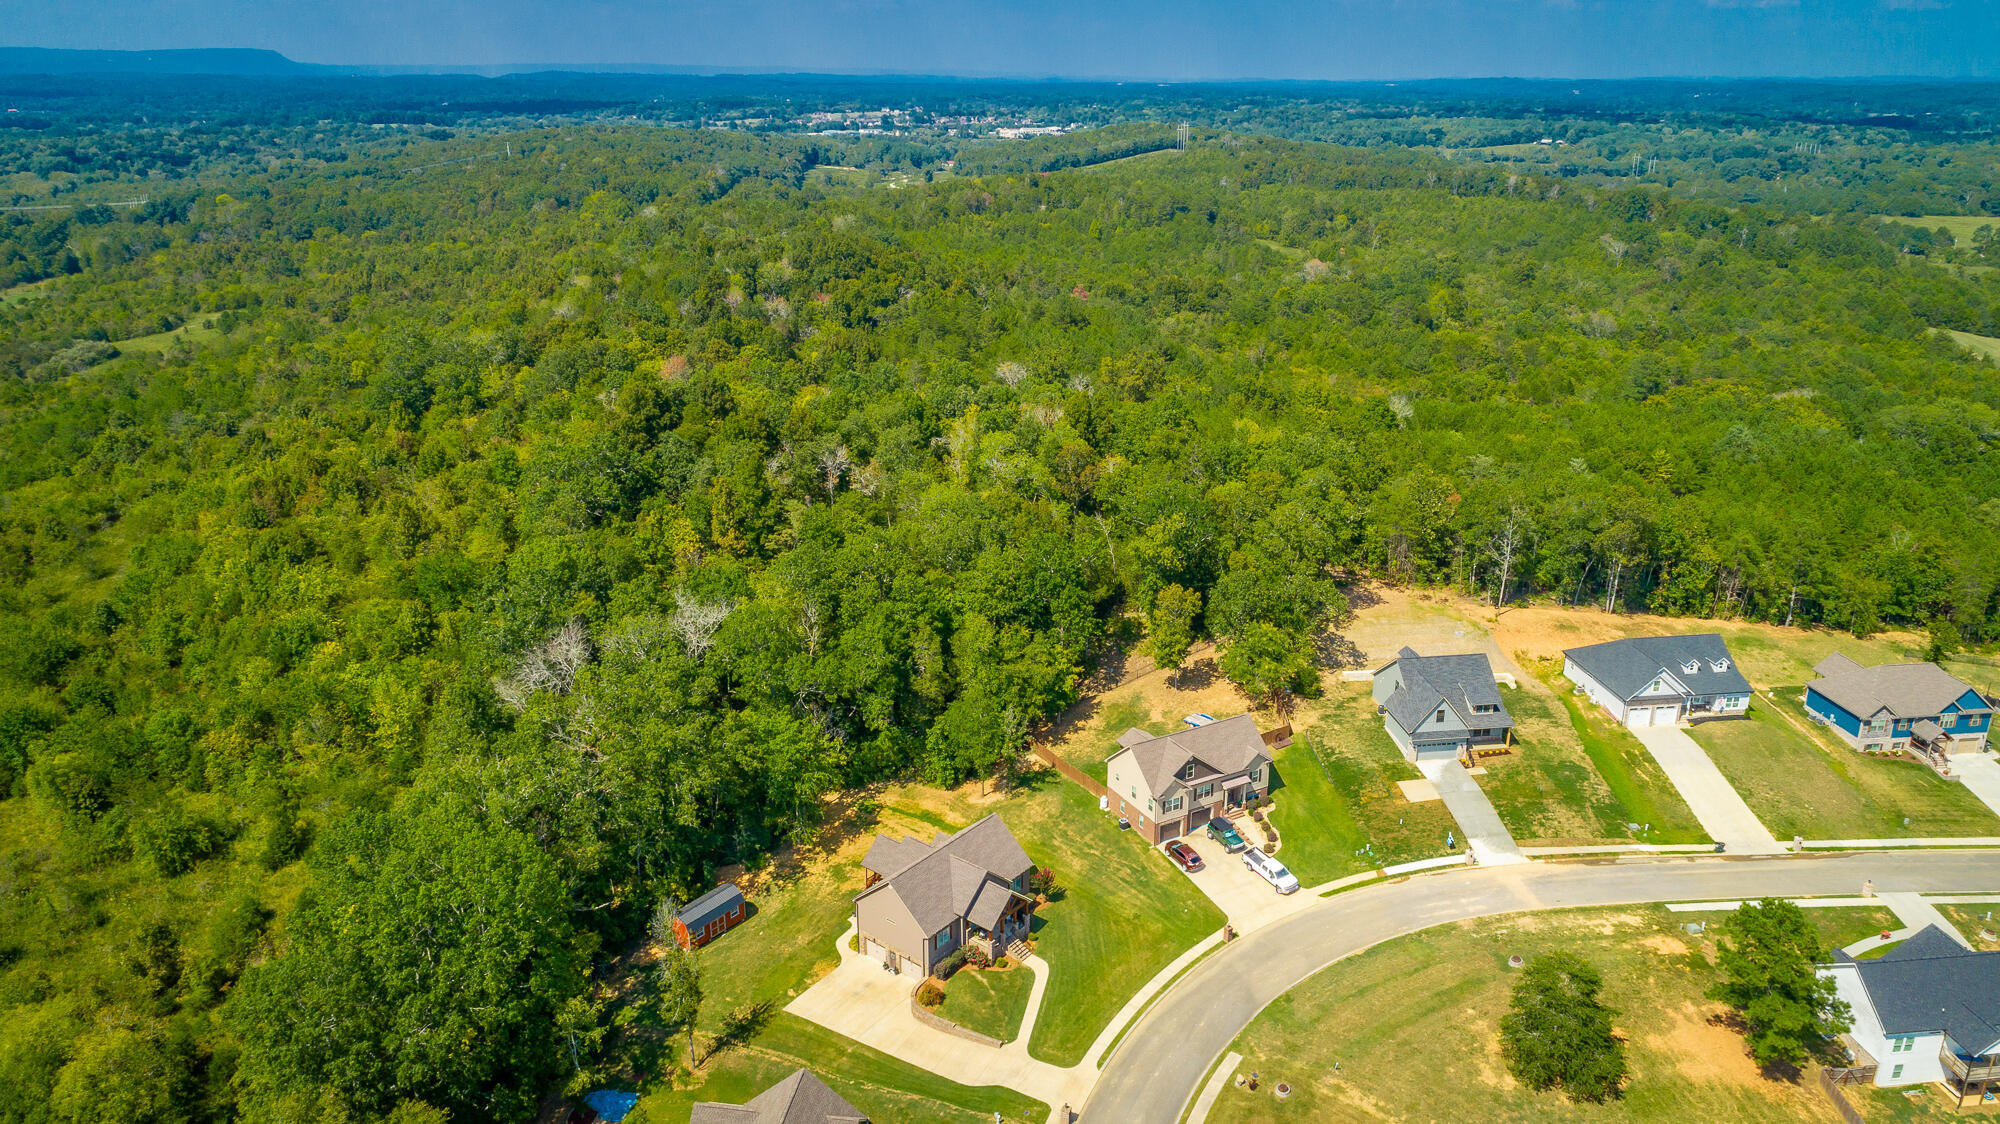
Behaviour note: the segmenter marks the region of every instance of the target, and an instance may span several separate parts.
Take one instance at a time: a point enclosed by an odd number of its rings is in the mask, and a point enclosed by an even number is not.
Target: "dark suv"
[[[1224,846],[1226,850],[1233,853],[1242,850],[1246,845],[1245,840],[1228,821],[1221,819],[1210,820],[1207,826],[1207,834]]]

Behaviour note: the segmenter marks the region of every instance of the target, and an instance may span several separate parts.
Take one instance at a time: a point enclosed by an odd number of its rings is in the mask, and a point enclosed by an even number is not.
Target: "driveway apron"
[[[1478,785],[1457,759],[1420,761],[1418,767],[1425,777],[1436,785],[1440,795],[1455,819],[1477,862],[1483,865],[1500,865],[1525,862],[1525,857]]]
[[[1679,727],[1656,726],[1630,729],[1632,734],[1646,747],[1711,838],[1722,843],[1732,853],[1781,853],[1785,850],[1759,820],[1698,743]]]

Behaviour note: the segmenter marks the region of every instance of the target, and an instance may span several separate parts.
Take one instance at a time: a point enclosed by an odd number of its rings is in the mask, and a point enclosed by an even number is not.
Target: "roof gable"
[[[1125,745],[1113,758],[1130,753],[1150,796],[1158,796],[1166,792],[1190,762],[1196,763],[1196,780],[1205,775],[1231,775],[1245,771],[1260,760],[1270,760],[1253,715],[1245,714]]]
[[[693,1106],[690,1124],[868,1124],[868,1118],[807,1069],[801,1068],[740,1106],[703,1101]]]
[[[892,840],[898,856],[908,854],[911,847],[922,848],[924,853],[855,896],[857,900],[879,892],[895,895],[926,935],[939,931],[956,918],[967,916],[988,883],[1009,884],[1031,871],[1032,861],[995,813],[952,835],[940,834],[931,846],[914,839]],[[876,845],[890,838],[878,835]]]
[[[1461,728],[1505,728],[1514,724],[1504,705],[1487,656],[1481,653],[1422,657],[1405,647],[1395,662],[1403,681],[1383,707],[1404,731],[1414,732],[1427,722],[1435,722],[1437,710],[1442,706]],[[1482,714],[1475,709],[1481,705],[1498,708]]]
[[[715,919],[725,915],[743,903],[743,895],[733,883],[724,883],[684,906],[675,916],[689,929],[700,929]]]

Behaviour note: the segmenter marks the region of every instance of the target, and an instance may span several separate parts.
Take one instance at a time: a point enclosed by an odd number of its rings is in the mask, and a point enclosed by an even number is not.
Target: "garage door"
[[[1204,827],[1211,818],[1212,809],[1206,805],[1195,809],[1189,814],[1187,832],[1191,834]]]
[[[1673,705],[1652,707],[1638,707],[1628,710],[1627,723],[1629,727],[1640,728],[1655,725],[1673,725],[1677,717],[1678,707]]]

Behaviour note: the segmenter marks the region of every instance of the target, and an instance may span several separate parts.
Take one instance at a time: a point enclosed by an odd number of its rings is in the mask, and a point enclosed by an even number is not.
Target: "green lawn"
[[[1883,215],[1878,217],[1885,221],[1916,227],[1928,231],[1944,228],[1951,234],[1957,247],[1966,248],[1971,246],[1974,234],[1981,226],[1992,226],[2000,230],[2000,217],[1988,215],[1949,215],[1903,216]]]
[[[1953,1100],[1938,1084],[1882,1089],[1866,1086],[1846,1086],[1843,1091],[1849,1101],[1870,1124],[1942,1124],[1947,1121],[1992,1120],[1990,1106],[1980,1107],[1976,1099],[1968,1101],[1964,1113],[1955,1109]]]
[[[1634,818],[1594,767],[1567,715],[1539,683],[1503,691],[1507,708],[1517,722],[1515,750],[1510,755],[1482,759],[1487,772],[1478,782],[1511,834],[1522,843],[1586,845],[1630,840],[1626,822],[1650,822]]]
[[[1011,1124],[1041,1123],[1049,1111],[1041,1102],[997,1086],[975,1088],[959,1085],[790,1015],[778,1013],[746,1044],[728,1047],[705,1065],[702,1084],[685,1089],[649,1089],[629,1120],[642,1124],[685,1124],[694,1101],[742,1103],[804,1065],[878,1124],[991,1124],[997,1111]]]
[[[1739,1034],[1708,1019],[1718,1010],[1703,994],[1718,976],[1706,957],[1691,957],[1705,942],[1680,928],[1684,918],[1654,906],[1499,917],[1448,925],[1385,943],[1320,972],[1269,1006],[1231,1046],[1244,1057],[1238,1074],[1258,1073],[1260,1090],[1226,1086],[1209,1119],[1211,1123],[1441,1121],[1601,1124],[1715,1122],[1814,1124],[1832,1118],[1815,1081],[1766,1080],[1748,1057]],[[1517,974],[1505,965],[1510,954],[1530,957],[1557,949],[1578,954],[1599,968],[1628,1051],[1630,1078],[1623,1097],[1601,1105],[1576,1105],[1557,1094],[1531,1091],[1513,1081],[1500,1054],[1497,1030]],[[1279,1081],[1291,1084],[1290,1097],[1279,1102],[1272,1091]]]
[[[1025,969],[1017,967],[1005,970],[960,970],[948,981],[945,1001],[936,1013],[964,1028],[1004,1042],[1013,1041],[1018,1035],[1033,983],[1033,974]]]
[[[1985,950],[2000,950],[2000,920],[1989,919],[1989,915],[2000,913],[2000,904],[1962,905],[1945,904],[1937,907],[1954,925],[1974,948]],[[1990,939],[1982,936],[1983,933],[1994,933],[1997,937]]]
[[[1945,836],[1986,836],[2000,834],[2000,819],[1960,784],[1938,776],[1917,762],[1877,759],[1842,748],[1832,749],[1773,710],[1767,696],[1758,695],[1745,721],[1704,723],[1690,732],[1767,828],[1778,838],[1836,839]],[[1800,687],[1776,690],[1777,705],[1796,721],[1804,722],[1804,709],[1796,702]]]
[[[1645,842],[1667,844],[1708,842],[1708,837],[1674,787],[1639,741],[1602,711],[1569,693],[1567,681],[1555,676],[1559,665],[1543,660],[1537,670],[1556,692],[1584,752],[1611,792],[1623,821],[1651,826],[1640,836]]]
[[[2000,363],[2000,338],[1991,337],[1952,329],[1939,329],[1947,336],[1960,345],[1980,356],[1996,363]]]
[[[1036,914],[1037,953],[1049,965],[1049,980],[1030,1044],[1032,1055],[1061,1066],[1077,1064],[1096,1036],[1137,989],[1181,953],[1223,925],[1224,915],[1163,855],[1097,809],[1095,798],[1049,769],[1003,798],[978,798],[976,785],[950,792],[911,789],[909,801],[885,795],[884,814],[902,814],[910,802],[956,829],[990,812],[998,812],[1035,862],[1053,872],[1061,892]]]
[[[1277,780],[1270,817],[1280,836],[1279,856],[1304,885],[1311,886],[1363,870],[1445,854],[1445,836],[1457,826],[1441,800],[1409,804],[1395,783],[1421,776],[1403,757],[1380,723],[1366,685],[1340,683],[1330,686],[1326,698],[1301,711],[1294,724],[1300,728],[1291,745],[1273,752]]]

